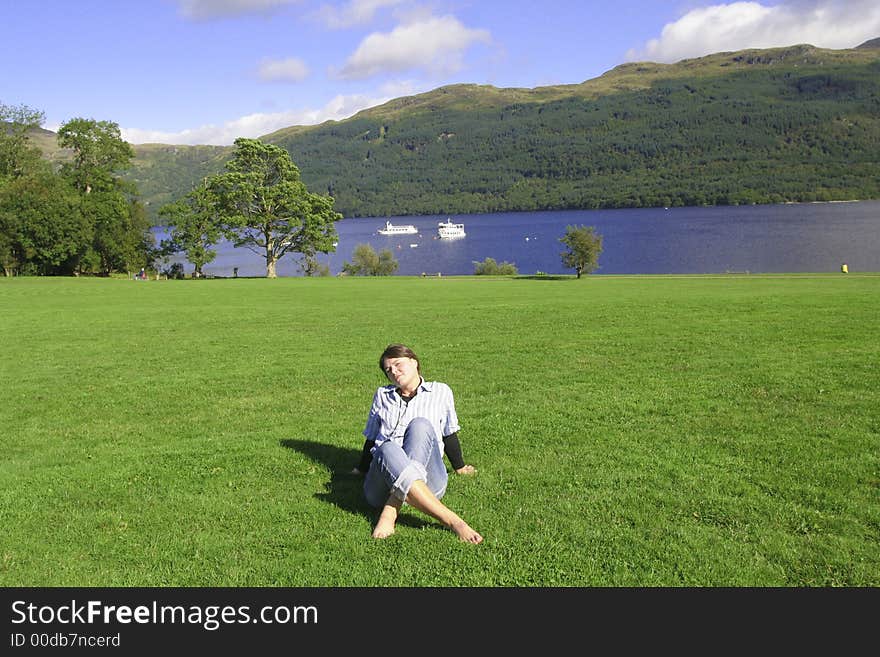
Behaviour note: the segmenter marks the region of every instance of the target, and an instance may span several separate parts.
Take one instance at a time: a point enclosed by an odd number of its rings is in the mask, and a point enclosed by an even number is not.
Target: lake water
[[[593,226],[604,242],[596,274],[655,274],[749,272],[754,273],[839,271],[842,263],[847,263],[850,272],[880,271],[880,201],[739,206],[504,213],[450,216],[455,222],[465,224],[466,237],[455,240],[437,239],[437,223],[449,219],[448,215],[344,219],[335,224],[339,236],[336,253],[317,255],[337,275],[358,244],[369,243],[378,251],[389,247],[399,263],[398,275],[438,274],[449,275],[473,275],[474,263],[488,258],[515,263],[520,274],[549,273],[575,273],[561,265],[562,238],[568,225]],[[230,277],[237,266],[239,276],[265,276],[265,260],[249,250],[221,242],[216,259],[204,268],[206,274]],[[412,224],[418,228],[419,234],[389,237],[377,234],[388,219],[394,224]],[[278,276],[301,276],[297,254],[289,254],[278,263]],[[188,274],[193,268],[180,256]],[[164,237],[164,230],[156,228],[157,238]]]

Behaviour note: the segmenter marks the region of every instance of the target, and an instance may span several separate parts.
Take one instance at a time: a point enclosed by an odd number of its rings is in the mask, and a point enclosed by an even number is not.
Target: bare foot
[[[399,511],[399,502],[395,499],[389,498],[389,502],[383,508],[372,534],[372,538],[382,539],[391,536],[395,531],[395,526]]]
[[[395,533],[395,528],[394,523],[387,523],[380,519],[372,533],[372,537],[378,539],[383,539],[388,537]]]
[[[458,536],[461,541],[468,542],[474,544],[478,544],[483,541],[483,537],[477,532],[470,527],[467,523],[462,520],[453,523],[451,528]]]
[[[477,471],[475,467],[469,464],[455,470],[456,473],[462,475],[474,475]]]

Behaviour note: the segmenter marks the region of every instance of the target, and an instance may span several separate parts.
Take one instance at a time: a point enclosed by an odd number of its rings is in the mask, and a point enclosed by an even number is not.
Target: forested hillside
[[[530,89],[500,89],[488,86],[456,85],[393,101],[343,121],[289,128],[261,138],[287,148],[310,190],[335,197],[337,209],[347,217],[410,214],[442,214],[543,209],[730,204],[880,198],[880,51],[869,44],[853,50],[825,50],[807,46],[722,53],[669,65],[643,63],[625,64],[582,84]],[[184,194],[203,176],[219,171],[230,150],[222,147],[136,146],[135,166],[131,173],[154,214],[157,206]]]
[[[159,208],[168,203],[176,201],[188,192],[205,177],[221,172],[232,151],[231,147],[217,146],[185,146],[154,144],[134,145],[136,155],[127,178],[136,184],[147,207],[149,216],[155,220]]]

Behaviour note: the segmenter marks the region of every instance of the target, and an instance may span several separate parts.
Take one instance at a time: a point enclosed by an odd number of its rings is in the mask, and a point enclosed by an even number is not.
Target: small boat
[[[413,234],[418,233],[418,229],[412,225],[393,225],[390,221],[386,221],[385,228],[379,229],[378,233],[382,235],[394,235]]]
[[[466,235],[463,223],[454,224],[450,218],[445,222],[438,222],[438,236],[442,239],[449,239],[465,237]]]

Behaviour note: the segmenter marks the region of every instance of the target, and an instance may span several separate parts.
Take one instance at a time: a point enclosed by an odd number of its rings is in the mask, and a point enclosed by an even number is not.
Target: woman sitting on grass
[[[385,538],[393,534],[399,511],[404,502],[438,520],[457,534],[460,540],[476,544],[484,538],[439,500],[446,492],[448,476],[442,455],[444,450],[458,474],[471,474],[475,472],[473,466],[464,464],[457,434],[459,427],[451,389],[442,382],[425,382],[421,375],[419,361],[412,349],[400,344],[390,344],[382,354],[378,364],[392,385],[379,387],[374,396],[364,432],[366,438],[360,464],[353,472],[366,473],[364,493],[369,505],[383,508],[372,534],[373,538]]]

